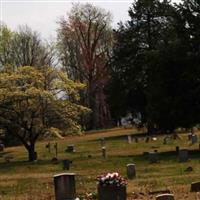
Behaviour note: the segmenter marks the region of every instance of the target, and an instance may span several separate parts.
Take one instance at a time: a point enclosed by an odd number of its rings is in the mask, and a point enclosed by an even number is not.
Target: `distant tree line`
[[[111,14],[103,9],[94,6],[90,4],[75,4],[69,14],[61,18],[58,23],[57,40],[53,42],[44,42],[38,33],[33,31],[28,26],[22,26],[16,31],[12,31],[5,25],[1,25],[0,56],[0,127],[8,133],[11,138],[15,137],[24,144],[29,153],[29,160],[34,160],[34,148],[36,140],[52,130],[68,131],[79,127],[83,130],[104,128],[116,125],[120,118],[128,113],[140,118],[141,124],[147,127],[148,133],[152,133],[156,130],[167,132],[172,132],[178,127],[190,128],[200,123],[200,6],[199,0],[186,0],[179,4],[174,4],[167,0],[134,0],[128,11],[130,19],[124,23],[120,22],[114,31],[111,26]]]

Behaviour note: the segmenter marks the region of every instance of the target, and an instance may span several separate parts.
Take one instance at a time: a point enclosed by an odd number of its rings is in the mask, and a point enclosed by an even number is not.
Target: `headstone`
[[[136,173],[135,164],[127,164],[127,177],[130,179],[134,179],[136,177]]]
[[[191,185],[191,192],[199,192],[200,190],[200,182],[193,182]]]
[[[63,160],[63,170],[69,170],[70,168],[70,164],[73,162],[71,160],[65,159],[67,160]]]
[[[109,186],[98,185],[98,200],[126,200],[127,198],[126,189],[125,185],[124,187],[113,186],[107,185]]]
[[[130,135],[127,136],[128,142],[130,145],[132,142],[132,136]]]
[[[197,143],[198,140],[197,135],[193,134],[191,137],[191,140],[192,144],[193,144]]]
[[[75,181],[75,174],[73,173],[62,173],[64,174],[59,174],[54,176],[54,180],[55,196],[55,200],[75,200],[76,196]]]
[[[73,152],[71,153],[75,152],[75,149],[73,143],[72,145],[68,145],[66,150],[64,151],[67,152]]]
[[[189,158],[188,150],[186,149],[181,149],[183,150],[179,150],[179,162],[187,162]]]
[[[159,159],[158,157],[158,153],[156,152],[149,152],[149,155],[148,153],[150,163],[157,163]]]
[[[163,194],[156,196],[156,200],[174,200],[174,195],[172,194]]]
[[[100,140],[102,148],[104,145],[105,147],[105,138],[101,138]]]
[[[102,147],[102,157],[105,158],[106,158],[106,147]]]
[[[191,133],[192,132],[188,133],[188,140],[190,141],[192,137],[193,134]]]

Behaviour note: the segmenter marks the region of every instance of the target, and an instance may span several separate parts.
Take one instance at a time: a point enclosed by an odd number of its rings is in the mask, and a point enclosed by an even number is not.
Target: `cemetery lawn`
[[[58,158],[60,161],[64,159],[69,159],[73,161],[69,172],[74,172],[77,174],[76,183],[77,196],[84,196],[88,193],[96,193],[97,184],[96,179],[97,176],[108,172],[119,172],[122,176],[126,177],[126,165],[129,163],[136,163],[136,168],[137,178],[133,180],[128,180],[127,190],[129,199],[145,199],[143,200],[155,199],[156,194],[149,194],[159,190],[169,190],[175,194],[175,199],[182,200],[192,200],[199,199],[198,193],[190,193],[190,184],[195,181],[200,181],[200,152],[198,143],[191,145],[188,141],[187,134],[181,133],[179,139],[170,141],[164,145],[163,140],[165,136],[157,136],[157,141],[149,141],[149,143],[144,143],[145,135],[141,132],[135,129],[130,129],[116,128],[114,129],[86,133],[80,136],[72,136],[51,141],[51,154],[45,147],[49,141],[42,141],[37,143],[36,150],[38,153],[38,161],[34,163],[27,162],[27,154],[23,146],[6,148],[4,152],[0,152],[0,200],[47,200],[54,199],[54,194],[53,175],[63,172],[62,163],[56,164],[51,164],[51,160],[55,155],[53,144],[58,142]],[[190,160],[185,163],[179,163],[177,159],[177,155],[175,151],[176,146],[180,146],[180,149],[185,148],[190,149]],[[154,151],[156,148],[160,154],[160,163],[150,164],[148,160],[148,156],[143,155],[144,152]],[[106,148],[107,158],[102,158],[100,138],[106,137]],[[126,136],[130,134],[138,136],[140,142],[128,144]],[[69,144],[75,144],[76,153],[66,153],[65,150]],[[13,156],[13,158],[9,163],[5,161],[5,156]],[[193,171],[185,171],[188,167],[192,167]]]

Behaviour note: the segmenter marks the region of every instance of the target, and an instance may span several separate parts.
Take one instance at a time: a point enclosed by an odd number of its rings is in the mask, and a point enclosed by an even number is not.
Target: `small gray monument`
[[[148,157],[149,155],[149,162],[152,163],[157,163],[159,159],[158,154],[157,152],[149,152]]]
[[[127,164],[127,175],[128,179],[134,179],[136,177],[136,173],[135,164]]]
[[[58,174],[54,176],[54,180],[55,194],[55,200],[75,200],[76,196],[75,181],[75,174],[73,173],[61,173],[63,174]]]
[[[105,158],[106,158],[106,147],[104,147],[106,146],[102,147],[102,157]]]

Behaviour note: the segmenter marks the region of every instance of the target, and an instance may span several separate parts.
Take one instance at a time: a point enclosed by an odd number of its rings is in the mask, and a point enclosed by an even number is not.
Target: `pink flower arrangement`
[[[97,177],[98,183],[99,185],[104,186],[112,186],[123,187],[127,185],[127,183],[125,179],[118,174],[120,173],[115,172],[113,173],[107,173],[106,175],[102,175]]]

